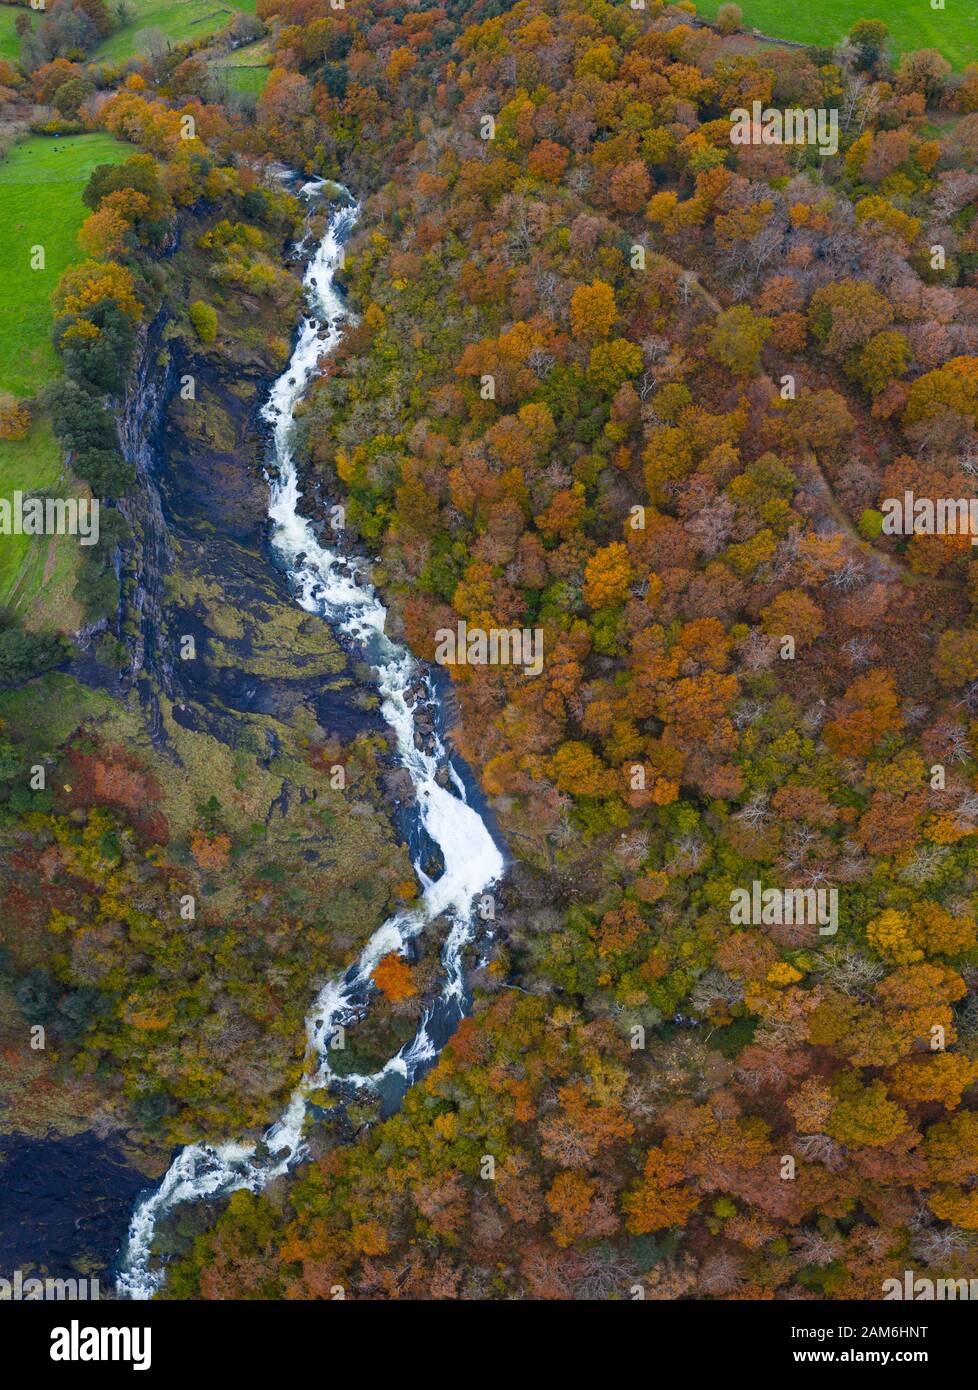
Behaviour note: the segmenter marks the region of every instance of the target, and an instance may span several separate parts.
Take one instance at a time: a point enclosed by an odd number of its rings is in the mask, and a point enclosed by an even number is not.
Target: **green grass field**
[[[77,628],[82,614],[71,598],[77,561],[77,542],[71,537],[34,538],[21,535],[2,535],[0,539],[0,605],[22,618],[30,628]],[[36,419],[27,438],[21,441],[0,441],[0,495],[9,499],[16,490],[28,492],[43,488],[57,488],[64,496],[67,483],[59,481],[63,471],[61,448],[51,429],[49,416],[42,412]]]
[[[268,40],[263,38],[242,47],[224,57],[213,60],[212,69],[221,82],[224,90],[230,95],[252,94],[257,97],[263,89],[270,71],[268,66],[269,46]]]
[[[87,213],[80,196],[95,165],[120,161],[134,153],[131,147],[105,134],[88,134],[61,138],[32,136],[18,142],[0,165],[0,275],[4,290],[4,331],[0,338],[0,388],[21,397],[35,394],[58,370],[58,360],[51,339],[52,314],[50,297],[64,268],[83,257],[76,236]],[[31,269],[32,247],[44,247],[44,269]]]
[[[90,173],[96,165],[124,160],[133,148],[104,134],[56,138],[30,136],[15,145],[0,166],[0,283],[4,285],[3,332],[0,336],[0,390],[22,397],[33,396],[59,373],[59,361],[51,340],[53,318],[50,296],[65,267],[82,258],[76,234],[88,212],[80,199]],[[43,589],[52,598],[59,594],[65,620],[70,618],[70,583],[64,571],[74,541],[45,542],[22,536],[0,537],[0,604],[25,614]],[[24,441],[0,441],[0,496],[55,485],[62,471],[61,450],[42,411]],[[45,268],[31,270],[31,247],[44,247]]]
[[[745,29],[757,28],[766,35],[830,47],[846,33],[857,19],[881,19],[889,26],[891,44],[897,53],[923,48],[936,48],[959,70],[969,62],[978,62],[978,0],[945,0],[944,10],[933,10],[928,0],[811,0],[794,6],[785,4],[783,0],[737,0],[743,13]],[[723,0],[697,0],[697,11],[705,17],[714,18]]]
[[[143,30],[158,29],[172,44],[206,36],[221,30],[236,12],[255,13],[256,0],[169,0],[125,0],[134,16],[123,26],[108,36],[91,56],[97,59],[123,60],[139,52]]]
[[[219,69],[220,76],[230,94],[234,95],[251,94],[257,97],[262,91],[269,75],[269,67],[262,65],[245,65],[237,66],[227,65]]]
[[[74,582],[73,575],[77,557],[74,539],[69,537],[41,538],[4,534],[0,539],[0,605],[24,618],[29,626],[76,627],[80,617],[70,599]],[[0,440],[0,496],[10,499],[15,491],[29,492],[42,488],[55,488],[63,471],[61,448],[52,431],[48,414],[41,412],[26,439],[19,441]]]
[[[4,4],[0,8],[0,58],[16,62],[19,58],[21,41],[15,30],[16,15],[25,13],[24,7]],[[31,11],[25,11],[31,16],[32,22],[35,17]]]

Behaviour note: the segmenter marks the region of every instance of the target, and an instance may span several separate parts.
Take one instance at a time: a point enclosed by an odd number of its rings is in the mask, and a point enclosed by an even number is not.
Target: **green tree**
[[[719,313],[709,343],[709,354],[735,376],[744,377],[756,375],[759,369],[761,353],[765,341],[771,330],[772,319],[756,314],[747,305],[738,305]]]
[[[848,37],[854,49],[854,60],[856,68],[864,71],[874,68],[883,54],[889,32],[887,25],[879,19],[859,19],[850,29]]]

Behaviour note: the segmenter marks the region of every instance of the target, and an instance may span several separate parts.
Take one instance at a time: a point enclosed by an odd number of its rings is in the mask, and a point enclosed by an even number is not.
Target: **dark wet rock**
[[[265,818],[265,824],[267,828],[276,812],[284,819],[288,816],[291,792],[290,784],[286,778],[282,783],[279,794],[272,800]]]
[[[413,782],[407,770],[401,766],[392,767],[383,773],[382,780],[386,796],[399,803],[406,804],[413,802],[415,798],[415,791]]]
[[[123,1241],[135,1199],[149,1185],[146,1175],[130,1164],[120,1146],[89,1132],[71,1137],[33,1138],[17,1135],[4,1136],[0,1150],[0,1271],[9,1278],[13,1270],[54,1278],[73,1278],[94,1271],[100,1282],[100,1293],[108,1293],[108,1280],[104,1273]]]

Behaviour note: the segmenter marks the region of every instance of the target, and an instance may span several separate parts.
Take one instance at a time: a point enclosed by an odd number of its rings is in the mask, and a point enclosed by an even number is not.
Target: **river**
[[[247,1188],[257,1192],[304,1156],[303,1134],[310,1094],[323,1087],[368,1088],[390,1097],[410,1085],[432,1063],[467,1007],[462,950],[487,928],[481,900],[504,873],[504,857],[466,785],[440,737],[441,718],[427,744],[417,735],[415,716],[419,698],[438,713],[437,686],[409,651],[385,635],[386,610],[366,577],[366,563],[327,548],[299,509],[301,490],[291,439],[295,410],[324,357],[338,344],[348,312],[334,281],[344,245],[360,212],[352,201],[333,208],[326,231],[309,260],[304,278],[306,311],[288,367],[273,385],[262,412],[271,429],[269,517],[273,553],[286,572],[297,604],[329,622],[344,645],[370,665],[382,702],[381,714],[395,735],[397,756],[413,782],[419,827],[441,851],[443,872],[433,880],[414,862],[422,891],[415,906],[394,914],[377,928],[350,969],[322,985],[306,1017],[306,1069],[282,1114],[257,1143],[238,1141],[192,1144],[180,1150],[157,1188],[136,1206],[119,1263],[116,1288],[121,1297],[148,1299],[164,1284],[165,1266],[154,1266],[151,1251],[156,1225],[177,1205]],[[441,990],[423,1016],[416,1034],[374,1076],[336,1076],[330,1064],[330,1045],[373,994],[372,973],[383,955],[400,951],[438,917],[451,924],[442,952]],[[309,201],[321,200],[323,184],[313,181],[300,192]]]

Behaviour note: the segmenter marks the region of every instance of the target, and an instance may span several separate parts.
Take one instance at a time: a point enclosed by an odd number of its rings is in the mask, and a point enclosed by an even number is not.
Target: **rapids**
[[[386,610],[363,574],[364,564],[326,548],[298,507],[301,492],[291,442],[295,410],[323,359],[338,343],[348,311],[334,283],[344,244],[357,220],[358,207],[347,205],[337,207],[305,270],[304,283],[307,309],[289,365],[272,387],[262,413],[272,429],[272,471],[269,506],[272,546],[287,573],[297,603],[330,623],[346,647],[369,664],[382,700],[381,714],[395,735],[398,759],[413,781],[421,825],[442,853],[444,872],[433,880],[414,864],[423,890],[417,904],[392,916],[377,928],[350,969],[322,985],[306,1017],[306,1067],[283,1113],[258,1142],[195,1143],[180,1150],[157,1188],[135,1208],[118,1268],[116,1289],[123,1298],[147,1299],[163,1285],[166,1268],[152,1266],[151,1249],[157,1223],[179,1203],[225,1195],[245,1187],[257,1192],[304,1156],[303,1133],[310,1093],[338,1082],[329,1062],[330,1045],[372,993],[371,974],[384,954],[399,952],[434,919],[444,916],[451,924],[442,952],[443,983],[438,997],[424,1015],[416,1035],[373,1076],[343,1076],[342,1087],[377,1088],[387,1075],[408,1086],[436,1056],[465,1008],[463,950],[484,925],[478,908],[482,897],[504,874],[504,858],[480,814],[466,799],[465,786],[436,731],[426,750],[416,746],[413,692],[424,686],[428,704],[437,705],[435,689],[409,651],[385,636]],[[322,185],[316,181],[301,188],[304,198],[318,198]],[[442,768],[448,773],[446,787],[437,778]]]

